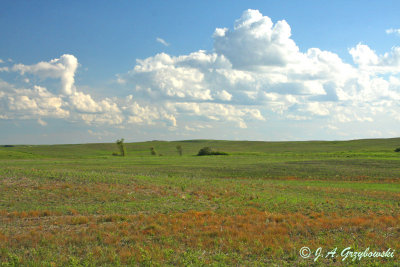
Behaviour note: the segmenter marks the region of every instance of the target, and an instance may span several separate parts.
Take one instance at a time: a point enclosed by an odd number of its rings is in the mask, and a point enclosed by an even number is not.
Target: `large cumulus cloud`
[[[127,94],[123,99],[111,96],[95,98],[75,85],[74,78],[79,62],[73,55],[64,55],[56,59],[31,65],[17,64],[9,68],[3,67],[3,72],[14,72],[39,76],[43,79],[60,79],[60,90],[52,90],[37,86],[23,89],[10,85],[1,85],[0,98],[3,117],[24,117],[24,112],[30,116],[50,116],[83,121],[90,124],[106,124],[119,125],[128,124],[147,125],[162,124],[166,127],[176,127],[197,120],[199,129],[211,121],[222,124],[229,123],[234,127],[246,128],[249,121],[268,124],[269,119],[293,121],[324,119],[328,129],[339,129],[338,125],[353,122],[371,123],[383,116],[398,120],[400,93],[400,47],[394,47],[387,53],[379,55],[365,44],[357,44],[348,50],[354,61],[346,64],[337,54],[312,47],[302,53],[291,36],[291,28],[285,20],[274,22],[256,10],[246,10],[234,24],[233,29],[217,28],[213,34],[214,46],[212,51],[199,50],[186,55],[174,56],[162,53],[143,59],[138,59],[131,70],[117,75],[117,81]],[[181,129],[193,129],[187,125]]]
[[[49,89],[42,86],[34,85],[31,87],[18,87],[5,81],[0,79],[0,105],[1,115],[0,119],[37,119],[39,124],[45,126],[46,124],[43,118],[61,118],[76,122],[82,121],[87,124],[105,125],[120,125],[128,123],[146,122],[148,125],[158,121],[174,122],[171,124],[176,124],[174,116],[168,113],[163,109],[150,109],[146,106],[133,101],[131,95],[122,99],[106,97],[99,99],[95,99],[89,94],[81,91],[76,87],[74,78],[78,65],[78,61],[75,56],[66,54],[58,58],[45,62],[40,62],[33,65],[15,64],[12,68],[8,68],[7,72],[16,72],[23,76],[27,74],[39,77],[42,80],[50,79],[59,80],[60,84],[54,88]]]
[[[274,25],[269,17],[263,15],[257,10],[248,10],[243,13],[242,17],[235,22],[234,29],[230,30],[225,28],[217,28],[214,33],[214,49],[219,54],[225,55],[230,61],[234,68],[252,68],[258,66],[284,66],[291,62],[297,62],[299,50],[294,41],[290,39],[291,33],[291,28],[285,20],[279,21]]]
[[[258,10],[246,10],[235,23],[233,29],[217,28],[213,34],[214,48],[212,52],[200,51],[182,56],[170,56],[166,54],[160,54],[138,61],[135,67],[129,72],[118,77],[134,92],[140,92],[149,97],[164,98],[172,101],[191,106],[190,112],[197,115],[201,113],[206,117],[211,113],[218,114],[214,108],[216,104],[234,107],[241,111],[245,105],[261,113],[260,120],[267,118],[263,115],[272,112],[282,117],[309,120],[316,117],[325,117],[330,124],[357,121],[373,121],[377,115],[385,115],[384,108],[390,106],[392,111],[398,109],[396,102],[400,96],[399,77],[400,47],[395,47],[388,53],[378,55],[366,45],[358,44],[349,50],[354,64],[344,62],[337,54],[317,48],[311,48],[302,53],[291,38],[291,29],[287,22],[283,20],[273,23],[269,17],[262,15]],[[245,123],[246,119],[239,115],[235,117],[238,123]],[[188,108],[179,112],[178,108],[177,114],[188,112]],[[226,114],[225,120],[234,120]],[[244,112],[230,112],[234,114],[241,114]],[[203,105],[202,111],[196,108]]]

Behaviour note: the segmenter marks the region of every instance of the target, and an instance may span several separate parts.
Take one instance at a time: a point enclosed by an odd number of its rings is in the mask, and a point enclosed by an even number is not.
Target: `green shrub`
[[[400,152],[400,147],[399,147],[394,150],[396,152]]]
[[[211,155],[212,151],[213,150],[209,147],[202,147],[204,148],[200,149],[197,155],[197,156],[210,155]]]
[[[157,155],[157,153],[155,149],[153,148],[155,147],[151,147],[150,150],[151,155]]]
[[[205,147],[201,149],[200,149],[197,155],[197,156],[214,155],[228,155],[228,153],[224,152],[217,151],[213,151],[210,147]]]

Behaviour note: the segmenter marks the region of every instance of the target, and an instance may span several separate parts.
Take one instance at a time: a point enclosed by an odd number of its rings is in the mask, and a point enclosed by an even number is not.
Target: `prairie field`
[[[125,144],[127,152],[125,157],[111,155],[118,150],[116,143],[65,145],[21,145],[0,147],[0,266],[255,266],[400,266],[400,154],[393,151],[400,145],[400,138],[344,141],[274,142],[198,140],[172,142],[158,141]],[[394,251],[393,257],[344,257],[339,253],[349,246],[352,251]],[[229,155],[195,156],[202,147],[210,147]],[[313,255],[305,259],[300,256],[301,247],[309,247]],[[336,257],[326,257],[326,253],[337,248]],[[178,144],[183,148],[182,157],[177,151]],[[323,255],[316,257],[318,247]],[[151,146],[157,155],[150,155]]]

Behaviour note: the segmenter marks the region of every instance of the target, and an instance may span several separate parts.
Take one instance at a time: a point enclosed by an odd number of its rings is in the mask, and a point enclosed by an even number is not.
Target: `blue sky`
[[[0,121],[2,144],[29,143],[33,144],[58,143],[107,142],[123,137],[128,141],[193,139],[198,138],[256,140],[326,140],[393,137],[399,136],[400,101],[400,19],[397,12],[400,8],[398,1],[161,1],[1,1],[0,6]]]

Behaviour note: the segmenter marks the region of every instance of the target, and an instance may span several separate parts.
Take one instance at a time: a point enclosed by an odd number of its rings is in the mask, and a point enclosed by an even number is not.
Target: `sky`
[[[122,137],[127,141],[208,139],[281,141],[290,140],[339,140],[400,137],[400,127],[400,2],[394,1],[132,1],[7,1],[0,1],[0,144],[53,144],[113,142]]]

